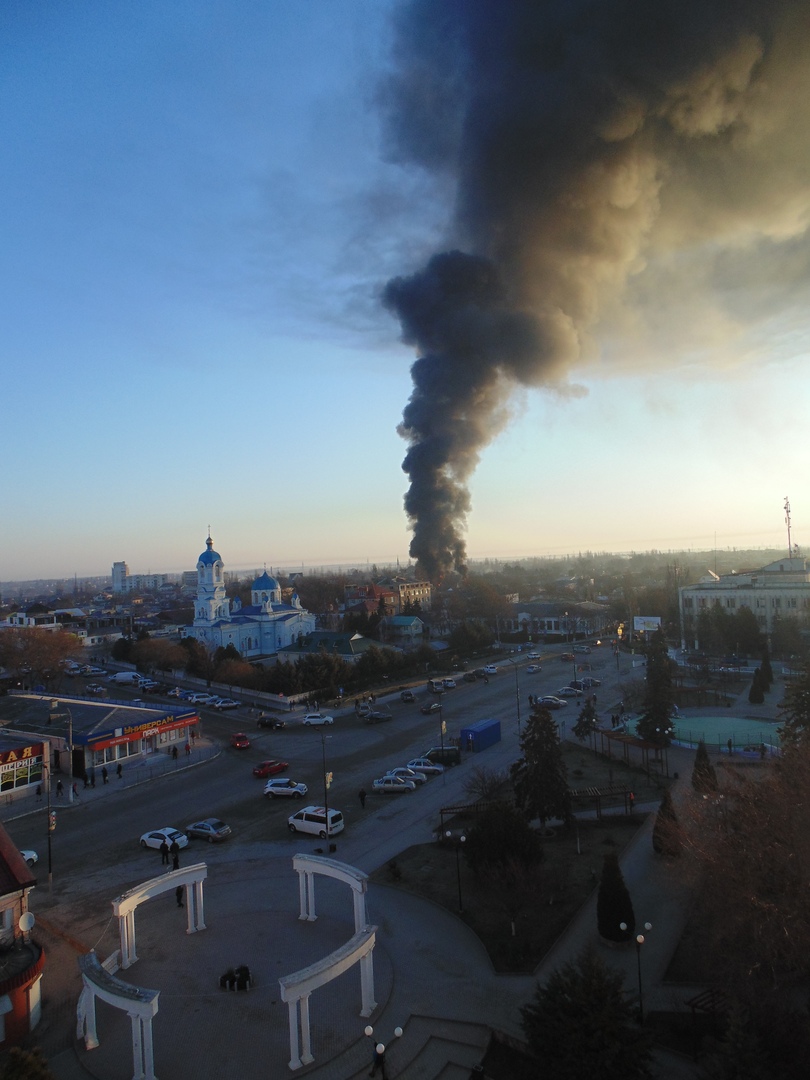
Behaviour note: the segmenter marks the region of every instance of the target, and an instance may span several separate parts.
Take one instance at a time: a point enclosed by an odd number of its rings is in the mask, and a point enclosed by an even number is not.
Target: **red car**
[[[253,768],[253,775],[259,778],[265,778],[286,771],[289,766],[287,762],[273,759],[261,762]]]
[[[250,748],[250,742],[245,733],[233,733],[230,738],[230,743],[233,748],[244,749]]]

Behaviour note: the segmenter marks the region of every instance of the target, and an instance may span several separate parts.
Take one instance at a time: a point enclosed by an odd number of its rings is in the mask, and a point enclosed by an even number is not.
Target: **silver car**
[[[308,793],[308,789],[306,785],[302,783],[298,783],[289,778],[270,778],[265,785],[263,793],[265,797],[270,798],[285,797],[296,798],[300,798],[304,796]]]

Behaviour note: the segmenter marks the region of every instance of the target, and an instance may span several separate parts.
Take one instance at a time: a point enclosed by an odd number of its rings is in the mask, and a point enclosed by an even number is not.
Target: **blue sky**
[[[0,78],[4,239],[0,249],[4,460],[0,522],[0,580],[104,573],[121,558],[136,572],[192,569],[209,526],[228,569],[407,560],[410,535],[402,508],[404,443],[395,431],[411,389],[412,350],[399,342],[399,326],[376,300],[388,276],[411,272],[445,241],[455,196],[447,183],[387,159],[374,94],[389,57],[391,3],[368,0],[138,2],[7,3],[0,18],[4,62]],[[794,541],[810,543],[806,281],[773,275],[717,320],[687,292],[660,286],[654,302],[615,310],[592,329],[593,348],[556,387],[514,393],[511,424],[485,448],[470,484],[473,506],[465,536],[471,558],[607,550],[775,546],[786,540],[781,503],[791,496]],[[755,225],[762,235],[805,242],[810,203],[795,191],[790,210]],[[657,314],[642,327],[633,316],[643,309]]]

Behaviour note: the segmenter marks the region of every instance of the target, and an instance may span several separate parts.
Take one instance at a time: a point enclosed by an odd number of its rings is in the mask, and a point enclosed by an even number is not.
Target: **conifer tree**
[[[539,818],[543,827],[549,818],[559,818],[568,823],[571,818],[571,803],[565,763],[562,754],[557,727],[547,709],[539,707],[534,709],[520,739],[520,745],[523,756],[512,766],[511,773],[517,803],[528,819]]]
[[[640,737],[661,746],[669,745],[673,730],[672,719],[674,703],[674,696],[672,684],[672,662],[669,656],[665,637],[659,628],[652,637],[647,649],[646,674],[642,715],[637,725],[637,730]]]
[[[597,928],[600,936],[609,941],[622,942],[632,939],[635,927],[635,918],[632,903],[620,867],[617,854],[609,851],[604,857],[602,873],[597,898]],[[621,928],[624,923],[627,929]]]
[[[674,807],[669,788],[664,793],[653,828],[652,839],[653,848],[656,853],[668,856],[680,855],[682,843],[680,832],[680,824]]]
[[[709,758],[705,743],[701,738],[698,744],[692,774],[691,782],[694,790],[701,794],[717,790],[718,784],[715,770]]]

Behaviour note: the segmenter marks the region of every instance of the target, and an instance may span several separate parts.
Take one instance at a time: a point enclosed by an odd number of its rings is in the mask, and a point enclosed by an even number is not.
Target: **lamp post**
[[[72,714],[69,708],[66,710],[68,718],[68,740],[69,768],[69,782],[68,801],[72,803],[74,799],[73,787],[74,783],[73,756],[73,727]]]
[[[462,845],[466,842],[466,837],[463,833],[455,839],[455,851],[457,878],[458,899],[459,913],[463,913],[463,907],[461,883],[460,868],[460,859],[459,855]],[[448,840],[453,840],[453,833],[448,829],[445,834]]]
[[[374,1048],[374,1057],[372,1069],[369,1075],[375,1076],[378,1066],[381,1070],[381,1074],[382,1080],[387,1080],[386,1065],[385,1057],[386,1049],[385,1043],[377,1042]],[[373,1026],[369,1025],[364,1028],[365,1035],[370,1039],[373,1039],[374,1033]],[[396,1026],[393,1032],[393,1037],[398,1038],[402,1037],[403,1033],[402,1027]]]
[[[46,762],[44,753],[43,758],[43,772],[45,773],[46,787],[47,813],[47,839],[48,861],[48,883],[49,891],[52,890],[52,839],[51,835],[55,826],[55,814],[51,808],[51,764],[50,759]],[[49,759],[52,752],[50,742],[47,742],[47,754]]]
[[[521,725],[520,700],[518,666],[516,661],[509,658],[507,658],[513,667],[515,675],[515,680],[516,704],[517,716],[518,734],[520,740],[521,734]]]
[[[329,813],[328,802],[328,790],[331,780],[331,774],[328,774],[326,768],[325,743],[328,737],[324,731],[321,731],[323,783],[324,789],[324,803],[326,822],[327,844],[330,839]]]
[[[635,944],[637,955],[637,969],[638,983],[639,1005],[639,1023],[643,1025],[644,1021],[643,995],[642,980],[641,953],[641,948],[645,942],[645,938],[644,934],[638,934],[635,938]],[[645,921],[644,925],[644,929],[647,933],[652,927],[651,923]],[[622,922],[619,927],[626,932],[628,928],[627,924]]]

